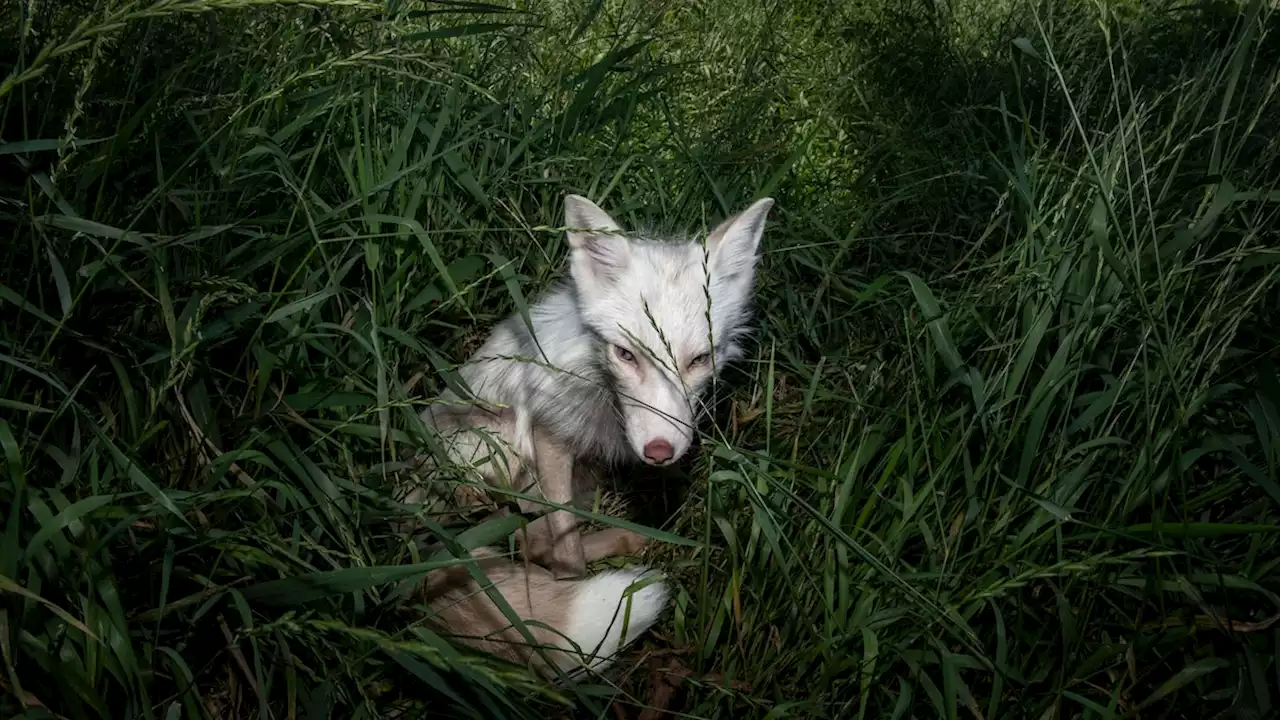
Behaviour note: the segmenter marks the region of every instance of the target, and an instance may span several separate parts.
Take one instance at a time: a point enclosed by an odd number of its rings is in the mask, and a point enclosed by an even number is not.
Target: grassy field
[[[0,48],[0,453],[0,714],[23,718],[660,717],[1005,718],[1266,718],[1280,709],[1280,124],[1280,15],[1262,0],[957,1],[517,0],[22,0],[5,7]],[[585,193],[629,225],[698,230],[766,194],[775,197],[758,286],[758,331],[748,360],[726,374],[697,455],[672,472],[636,474],[635,519],[687,543],[660,543],[650,554],[678,586],[668,616],[613,675],[571,688],[545,687],[521,670],[463,652],[421,626],[421,612],[396,592],[431,560],[390,529],[392,479],[426,432],[413,418],[485,330],[546,286],[563,260],[562,198]],[[500,528],[482,524],[459,541],[497,541]]]

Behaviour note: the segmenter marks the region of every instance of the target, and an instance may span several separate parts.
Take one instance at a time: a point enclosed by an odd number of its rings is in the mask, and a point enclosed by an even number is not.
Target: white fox
[[[451,392],[421,415],[447,442],[452,462],[476,469],[485,483],[527,493],[531,499],[518,500],[523,513],[542,508],[536,497],[566,506],[590,491],[595,468],[639,459],[656,466],[680,460],[692,444],[700,396],[724,365],[741,357],[761,237],[773,199],[762,198],[700,240],[628,236],[610,216],[584,197],[569,194],[565,200],[570,276],[529,308],[529,323],[518,313],[499,324],[459,373],[475,398],[466,400]],[[521,618],[547,624],[555,633],[530,624],[537,642],[553,647],[552,662],[565,671],[575,666],[574,647],[595,658],[587,664],[601,670],[614,654],[653,624],[667,603],[667,586],[644,569],[613,571],[582,580],[587,563],[603,557],[638,553],[647,538],[617,527],[580,536],[573,512],[553,509],[517,536],[525,558],[546,567],[525,566],[486,550],[472,554]],[[512,661],[530,659],[532,650],[463,568],[434,573],[425,586],[438,625]],[[403,501],[420,503],[425,491],[412,488]],[[648,583],[631,593],[626,590],[638,578]]]

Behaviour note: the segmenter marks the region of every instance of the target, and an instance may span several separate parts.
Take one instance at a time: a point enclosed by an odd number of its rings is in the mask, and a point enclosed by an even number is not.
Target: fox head
[[[723,365],[741,357],[740,341],[745,334],[759,245],[768,213],[774,203],[773,198],[760,199],[738,215],[728,218],[704,239],[679,241],[629,237],[609,215],[584,197],[569,194],[564,203],[570,249],[569,266],[582,319],[599,340],[600,362],[616,393],[628,443],[638,458],[656,466],[676,461],[690,448],[694,435],[694,414],[701,395]]]

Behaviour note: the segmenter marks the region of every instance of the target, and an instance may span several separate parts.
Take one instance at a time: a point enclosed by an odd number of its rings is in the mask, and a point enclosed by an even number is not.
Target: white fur
[[[584,664],[597,673],[607,668],[621,649],[635,640],[656,622],[667,602],[668,590],[664,582],[655,580],[628,593],[628,588],[649,579],[650,571],[642,567],[601,573],[581,582],[575,590],[567,616],[567,623],[561,630],[570,646],[569,655],[580,673]]]
[[[725,364],[741,358],[761,237],[773,199],[765,198],[725,221],[705,238],[665,239],[624,234],[617,222],[589,200],[572,194],[564,200],[570,250],[568,278],[529,307],[530,325],[517,313],[499,324],[459,374],[477,401],[515,411],[487,422],[527,465],[532,459],[533,427],[552,435],[576,458],[618,463],[645,459],[646,447],[655,441],[670,443],[669,463],[679,460],[692,444],[696,411],[701,395]],[[610,571],[568,586],[551,579],[555,597],[570,603],[557,628],[590,657],[587,666],[602,670],[616,653],[655,623],[668,598],[667,585],[655,582],[631,594],[627,617],[626,589],[647,570]],[[456,463],[469,464],[475,459],[464,450],[449,449]],[[422,420],[436,427],[439,407],[424,410]],[[446,391],[442,406],[454,405],[454,412],[460,399]],[[479,443],[458,443],[459,448],[481,449]],[[533,616],[543,616],[547,607],[534,607]],[[573,661],[566,670],[585,667]]]
[[[605,352],[622,408],[626,439],[636,458],[645,459],[645,446],[652,441],[667,441],[674,447],[672,462],[685,454],[693,439],[695,402],[719,366],[739,353],[732,332],[744,322],[764,220],[774,201],[763,198],[738,216],[729,219],[709,236],[705,247],[698,241],[675,242],[623,237],[616,222],[587,199],[570,195],[566,200],[566,222],[572,228],[590,228],[597,232],[569,232],[571,273],[581,299],[579,307],[584,323],[611,346]]]
[[[669,463],[678,460],[693,443],[695,410],[702,392],[724,365],[741,357],[739,342],[746,330],[759,245],[772,199],[761,199],[714,230],[704,241],[695,238],[679,240],[623,236],[619,224],[587,199],[572,195],[566,197],[570,278],[530,307],[531,328],[516,314],[502,323],[459,373],[480,401],[512,408],[566,442],[577,455],[613,463],[645,459],[645,447],[653,440],[669,441],[673,450]],[[709,353],[707,363],[691,365],[693,358]],[[625,360],[616,348],[624,348],[635,360]],[[524,438],[508,439],[519,448]]]

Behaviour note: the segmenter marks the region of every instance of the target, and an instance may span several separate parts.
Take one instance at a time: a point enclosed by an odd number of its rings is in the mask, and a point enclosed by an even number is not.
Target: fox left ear
[[[605,285],[616,279],[630,262],[630,249],[628,241],[617,222],[594,203],[584,197],[572,194],[565,197],[565,221],[568,228],[567,235],[571,249],[570,254],[571,273],[580,288],[588,291],[592,288]]]
[[[758,257],[758,250],[768,214],[775,201],[771,197],[758,200],[742,212],[727,219],[711,232],[706,241],[709,258],[709,268],[712,276],[727,280],[744,274],[751,275]]]

